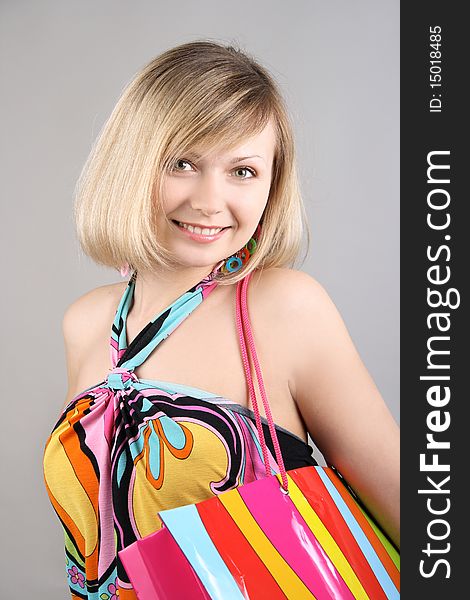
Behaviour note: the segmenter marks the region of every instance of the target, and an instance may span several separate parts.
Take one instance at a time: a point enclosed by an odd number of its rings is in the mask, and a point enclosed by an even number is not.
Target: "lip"
[[[199,227],[202,229],[207,228],[212,229],[216,229],[220,228],[222,229],[227,227],[228,226],[223,226],[211,224],[202,224],[190,222],[182,221],[181,222],[187,224],[185,225],[190,225],[194,227]],[[174,221],[178,222],[178,220],[174,219]]]
[[[179,232],[189,238],[197,242],[202,243],[209,243],[217,240],[230,228],[228,227],[223,229],[215,235],[208,235],[198,234],[190,231],[178,225],[178,223],[172,221],[172,224],[175,228]],[[183,222],[186,224],[195,226],[203,228],[200,225]],[[207,228],[215,228],[214,226]]]

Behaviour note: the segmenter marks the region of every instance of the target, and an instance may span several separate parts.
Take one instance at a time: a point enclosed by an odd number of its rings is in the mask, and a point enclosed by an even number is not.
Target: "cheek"
[[[162,189],[162,197],[161,206],[163,213],[167,215],[176,210],[180,203],[180,194],[177,186],[168,182],[164,182]]]
[[[264,211],[267,204],[267,197],[264,195],[259,195],[248,199],[248,201],[243,207],[243,216],[245,221],[248,222],[259,221]]]
[[[244,221],[260,218],[267,204],[269,192],[269,187],[263,186],[261,189],[253,190],[246,194],[240,202],[240,198],[236,201],[232,203],[232,210],[234,214],[239,215]]]

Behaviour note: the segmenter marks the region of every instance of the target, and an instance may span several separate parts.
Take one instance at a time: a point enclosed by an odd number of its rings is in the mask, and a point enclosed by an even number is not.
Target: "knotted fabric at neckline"
[[[121,390],[129,388],[135,382],[139,381],[137,377],[134,372],[128,369],[120,367],[115,367],[114,369],[110,369],[110,371],[106,379],[106,387],[113,390]]]

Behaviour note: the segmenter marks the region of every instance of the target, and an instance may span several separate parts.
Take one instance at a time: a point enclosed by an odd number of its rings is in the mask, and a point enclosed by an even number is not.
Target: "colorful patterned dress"
[[[50,499],[64,529],[67,579],[72,598],[100,600],[137,600],[117,551],[160,528],[159,511],[200,501],[265,476],[260,445],[253,411],[227,399],[201,389],[164,381],[138,379],[134,372],[158,346],[216,287],[215,270],[178,298],[150,322],[127,347],[126,318],[132,305],[136,273],[131,277],[117,308],[110,340],[111,368],[105,380],[76,395],[64,409],[46,443],[44,454],[44,479]],[[312,448],[300,438],[281,427],[276,426],[282,453],[287,469],[317,464],[312,455]],[[269,449],[272,473],[278,472],[267,423],[263,418],[263,426]]]

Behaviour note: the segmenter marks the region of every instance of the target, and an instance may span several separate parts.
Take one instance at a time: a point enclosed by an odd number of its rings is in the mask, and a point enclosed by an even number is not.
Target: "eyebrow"
[[[235,157],[228,162],[232,164],[246,160],[252,158],[259,158],[265,161],[265,160],[262,156],[258,155],[252,155],[248,156],[240,157]],[[200,159],[201,157],[202,156],[194,152],[189,153],[192,155],[197,159]]]
[[[231,164],[245,160],[252,158],[260,158],[263,160],[264,160],[262,156],[258,155],[249,155],[251,156],[238,157],[234,157],[230,162]]]

